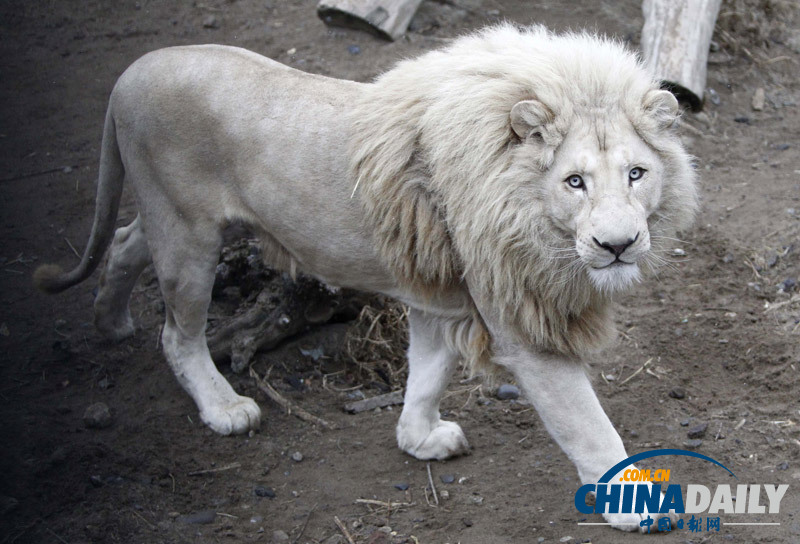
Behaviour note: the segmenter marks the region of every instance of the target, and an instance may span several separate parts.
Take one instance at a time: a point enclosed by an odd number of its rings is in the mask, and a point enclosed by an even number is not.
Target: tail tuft
[[[50,294],[58,293],[68,288],[71,284],[65,281],[64,275],[64,271],[60,266],[53,264],[46,264],[38,267],[33,274],[33,283],[36,288],[43,292]]]

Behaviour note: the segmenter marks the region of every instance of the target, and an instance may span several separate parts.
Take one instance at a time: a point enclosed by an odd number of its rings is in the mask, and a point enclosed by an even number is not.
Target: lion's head
[[[390,268],[401,283],[429,291],[465,282],[483,315],[489,313],[520,341],[531,342],[544,349],[575,355],[600,346],[613,330],[607,311],[609,294],[638,280],[641,267],[658,263],[658,250],[673,232],[689,225],[698,203],[691,161],[672,128],[679,112],[675,97],[660,88],[632,54],[614,41],[587,34],[554,35],[539,27],[520,29],[505,24],[456,41],[450,47],[402,63],[370,85],[356,111],[352,164],[370,227]]]

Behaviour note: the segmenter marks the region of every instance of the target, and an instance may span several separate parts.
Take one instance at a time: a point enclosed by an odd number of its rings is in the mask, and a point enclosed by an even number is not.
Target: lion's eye
[[[635,167],[629,171],[629,181],[632,182],[640,180],[643,176],[646,171],[645,169],[639,167]]]
[[[580,189],[584,188],[584,183],[583,178],[579,175],[575,174],[568,177],[565,181],[571,188],[576,189]]]

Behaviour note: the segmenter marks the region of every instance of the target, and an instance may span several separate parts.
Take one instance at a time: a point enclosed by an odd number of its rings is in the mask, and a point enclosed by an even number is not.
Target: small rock
[[[630,430],[629,433],[630,437],[635,438],[639,437],[639,432],[635,430]]]
[[[684,399],[686,395],[686,390],[681,387],[675,387],[668,393],[669,397],[677,399]]]
[[[446,490],[441,490],[440,492],[439,490],[439,495],[442,500],[449,500],[450,496],[449,492]]]
[[[767,259],[766,263],[769,268],[771,268],[775,266],[778,262],[778,256],[774,254]]]
[[[91,476],[90,476],[89,480],[93,487],[98,488],[102,486],[103,484],[102,478],[98,475],[93,475]]]
[[[715,105],[720,105],[721,101],[719,94],[712,88],[708,88],[707,91],[710,101]]]
[[[468,482],[468,478],[464,476],[463,476],[458,479],[458,484],[464,484],[464,483]]]
[[[673,256],[677,256],[681,257],[686,256],[686,251],[681,248],[674,248],[671,252],[672,257]]]
[[[348,52],[352,55],[357,55],[361,53],[361,48],[357,45],[353,44],[348,46]]]
[[[749,125],[751,121],[749,117],[745,116],[738,116],[734,118],[735,122],[743,124],[747,124]]]
[[[440,479],[443,483],[447,484],[452,484],[455,480],[455,476],[451,474],[440,475]]]
[[[63,173],[68,174],[72,172],[73,170],[74,169],[70,166],[67,166],[62,169],[62,171]]]
[[[796,286],[797,282],[796,278],[790,277],[786,279],[780,284],[780,288],[785,292],[789,292],[793,290]]]
[[[796,472],[795,471],[792,475],[792,478],[795,479],[800,480],[800,471]]]
[[[216,514],[215,510],[206,510],[190,514],[180,516],[176,519],[180,522],[188,524],[209,524],[215,522]]]
[[[754,111],[763,111],[765,104],[765,90],[760,87],[756,89],[751,100],[751,106]]]
[[[574,538],[570,536],[565,536],[559,539],[560,540],[558,541],[563,543],[571,541]]]
[[[541,543],[545,541],[545,538],[543,537],[538,537],[537,540],[538,543]]]
[[[250,517],[250,523],[254,524],[258,524],[262,522],[263,522],[263,516],[257,515]]]
[[[726,253],[722,260],[726,264],[731,262],[735,259],[734,258],[733,254],[729,253]]]
[[[409,488],[409,484],[404,482],[402,482],[400,483],[394,484],[394,487],[399,490],[404,491],[408,490]]]
[[[690,421],[689,419],[683,419],[685,420],[681,420],[680,423],[681,426],[685,427],[689,425]]]
[[[484,501],[483,497],[479,495],[472,495],[471,498],[472,503],[476,505],[482,505]]]
[[[287,54],[290,55],[294,55],[297,51],[297,49],[293,47],[286,51]]]
[[[462,523],[467,527],[472,527],[473,525],[473,521],[467,518],[462,518]]]
[[[304,457],[302,453],[298,451],[297,451],[291,454],[291,460],[298,463],[303,461]]]
[[[108,428],[112,423],[112,416],[108,407],[105,403],[99,402],[89,406],[85,411],[83,417],[83,421],[87,428],[100,429]]]
[[[785,461],[781,463],[775,467],[779,470],[783,471],[788,470],[789,466],[789,462]]]
[[[701,439],[691,439],[683,442],[683,445],[691,449],[695,449],[701,446],[703,442]]]
[[[510,384],[503,384],[498,387],[496,394],[496,397],[501,400],[514,400],[519,398],[520,392],[519,388],[514,385]]]
[[[783,143],[779,144],[775,144],[774,147],[775,149],[780,151],[784,151],[790,148],[791,146],[790,144],[786,143]]]
[[[215,29],[219,28],[219,21],[215,15],[210,15],[203,19],[203,28]]]
[[[276,494],[273,488],[265,486],[255,486],[254,491],[255,495],[261,497],[271,498],[275,498]]]
[[[272,536],[272,544],[278,544],[282,543],[289,542],[289,536],[285,531],[281,530],[274,530]]]
[[[691,428],[687,433],[687,438],[694,439],[703,438],[705,435],[708,427],[708,423],[702,423]]]

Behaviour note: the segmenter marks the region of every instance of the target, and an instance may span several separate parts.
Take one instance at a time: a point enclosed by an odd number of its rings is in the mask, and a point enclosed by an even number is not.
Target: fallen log
[[[644,0],[642,5],[644,24],[642,31],[641,48],[646,63],[656,78],[662,82],[662,87],[669,90],[681,101],[688,104],[693,111],[701,111],[703,104],[703,96],[706,82],[707,64],[710,43],[720,6],[721,0]]]
[[[317,7],[318,16],[328,25],[364,30],[387,40],[394,41],[405,33],[408,25],[422,0],[321,0]]]

